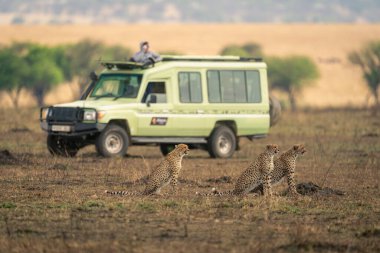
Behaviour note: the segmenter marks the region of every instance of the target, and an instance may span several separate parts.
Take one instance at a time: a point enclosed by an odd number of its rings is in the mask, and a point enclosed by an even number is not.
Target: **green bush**
[[[277,57],[271,57],[266,60],[268,67],[268,75],[270,87],[274,89],[278,89],[287,93],[288,94],[289,102],[293,111],[297,109],[296,97],[300,94],[303,88],[313,83],[319,76],[319,71],[315,63],[309,58],[305,56],[290,56],[281,58]]]

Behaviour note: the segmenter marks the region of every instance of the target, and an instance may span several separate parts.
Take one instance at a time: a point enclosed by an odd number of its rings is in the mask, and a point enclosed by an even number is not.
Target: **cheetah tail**
[[[105,194],[114,195],[130,196],[132,196],[139,195],[139,194],[135,192],[121,191],[111,191],[105,190]]]

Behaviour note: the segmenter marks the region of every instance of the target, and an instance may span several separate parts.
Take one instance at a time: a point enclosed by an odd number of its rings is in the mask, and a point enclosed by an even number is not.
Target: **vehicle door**
[[[146,88],[137,112],[138,125],[137,134],[139,136],[170,136],[170,124],[171,126],[170,118],[172,110],[171,95],[171,91],[169,85],[169,80],[150,80],[146,86]]]

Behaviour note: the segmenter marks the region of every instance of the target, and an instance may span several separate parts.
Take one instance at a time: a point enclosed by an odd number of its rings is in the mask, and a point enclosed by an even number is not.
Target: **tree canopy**
[[[247,43],[243,45],[236,45],[234,44],[228,45],[221,50],[220,54],[223,55],[230,55],[244,57],[263,57],[263,54],[262,49],[260,45],[256,43]]]
[[[76,94],[77,98],[82,93],[89,80],[88,76],[90,72],[95,71],[99,66],[99,60],[124,60],[128,59],[132,55],[131,51],[127,48],[119,46],[105,46],[103,43],[89,40],[90,39],[86,39],[81,41],[76,44],[70,45],[66,48],[66,54],[70,69],[68,77],[75,77],[78,79],[79,89],[80,94]]]
[[[125,60],[132,54],[129,49],[119,46],[106,46],[101,43],[88,40],[83,40],[76,44],[68,45],[62,45],[54,47],[48,47],[31,43],[15,43],[9,46],[0,47],[0,91],[6,92],[10,96],[15,107],[17,107],[21,89],[29,90],[36,99],[39,106],[43,105],[46,93],[64,81],[71,81],[75,78],[79,83],[81,92],[88,80],[88,74],[98,68],[100,59],[105,60]]]
[[[30,47],[28,55],[26,56],[26,60],[30,65],[30,73],[27,88],[31,90],[36,99],[39,106],[44,105],[44,97],[48,91],[49,91],[55,86],[62,82],[64,79],[63,69],[58,66],[56,59],[55,51],[49,48],[34,45]]]
[[[300,93],[305,86],[309,85],[319,77],[319,72],[317,67],[313,61],[309,58],[304,56],[289,56],[282,58],[276,57],[272,57],[267,59],[268,69],[268,74],[269,82],[272,88],[282,90],[288,94],[290,104],[293,111],[297,110],[296,95]]]
[[[369,89],[371,93],[375,99],[376,106],[379,107],[379,98],[380,76],[380,41],[373,41],[364,46],[362,49],[349,53],[348,57],[351,63],[359,66],[363,72],[363,76]]]
[[[20,56],[10,50],[4,49],[0,49],[0,90],[5,91],[10,97],[14,106],[17,107],[18,105],[18,100],[22,89],[26,83],[27,78],[29,75],[29,70],[26,61]]]

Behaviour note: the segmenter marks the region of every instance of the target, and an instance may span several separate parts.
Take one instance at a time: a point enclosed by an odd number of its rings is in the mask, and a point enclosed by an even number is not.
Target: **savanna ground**
[[[127,158],[107,159],[97,156],[93,147],[86,148],[75,158],[57,158],[49,155],[45,146],[45,134],[38,128],[38,109],[25,109],[20,111],[4,110],[0,113],[0,225],[0,252],[232,252],[380,252],[380,119],[363,110],[340,110],[306,111],[293,114],[285,113],[280,123],[272,129],[268,138],[255,141],[241,140],[241,148],[232,159],[224,160],[210,159],[205,151],[192,150],[189,156],[184,158],[178,195],[170,195],[170,188],[164,190],[165,196],[133,197],[107,196],[103,190],[142,190],[144,185],[128,183],[147,175],[150,168],[158,164],[162,157],[157,147],[130,147]],[[195,197],[195,191],[207,192],[214,186],[221,190],[231,188],[235,180],[267,143],[278,143],[283,151],[297,143],[304,143],[308,152],[298,159],[296,175],[299,182],[312,182],[321,186],[342,190],[346,195],[310,195],[295,199],[284,196],[274,196],[271,202],[252,195],[243,198],[229,197]],[[278,194],[286,188],[284,183],[274,188]],[[225,176],[224,180],[214,180]]]

